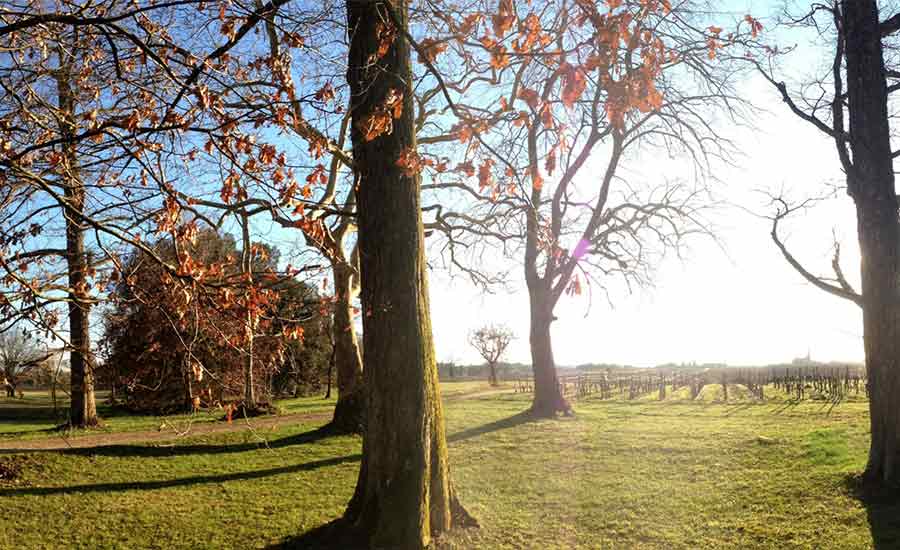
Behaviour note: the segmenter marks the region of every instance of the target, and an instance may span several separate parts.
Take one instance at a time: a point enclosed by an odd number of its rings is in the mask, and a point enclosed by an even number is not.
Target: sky
[[[656,268],[653,287],[630,289],[612,280],[608,301],[597,288],[589,295],[562,298],[555,311],[558,320],[551,327],[557,365],[570,366],[586,363],[612,363],[648,366],[671,362],[726,363],[730,365],[756,365],[783,362],[809,354],[816,360],[857,362],[863,359],[861,312],[857,306],[813,288],[785,262],[769,237],[770,222],[760,216],[773,212],[765,191],[777,192],[783,188],[795,200],[823,193],[827,183],[842,184],[843,178],[832,143],[808,124],[792,115],[769,84],[757,76],[742,82],[740,92],[760,110],[750,120],[754,127],[720,127],[724,134],[734,140],[741,154],[732,166],[716,166],[715,194],[723,204],[711,215],[718,239],[696,238],[684,258],[669,257]],[[504,359],[529,364],[528,329],[528,298],[520,265],[512,264],[507,288],[486,294],[463,277],[436,270],[429,273],[432,320],[438,359],[469,365],[483,362],[467,341],[469,332],[486,324],[506,324],[517,335]],[[812,211],[800,213],[783,226],[782,235],[791,250],[812,272],[829,275],[833,233],[841,241],[844,271],[858,289],[859,259],[852,202],[842,191],[832,200],[818,204]],[[687,158],[661,163],[657,154],[629,159],[625,169],[650,180],[673,177],[691,179]],[[771,29],[770,18],[780,0],[713,0],[713,5],[722,9],[723,18],[755,14]],[[801,78],[827,58],[812,46],[802,46],[787,62],[783,74]],[[287,253],[296,241],[295,234],[260,226],[254,238],[268,241]],[[774,36],[779,45],[793,45],[794,37]],[[584,170],[585,180],[577,185],[591,186],[590,174],[598,170]],[[602,150],[592,162],[605,162]]]
[[[824,193],[827,183],[842,185],[843,178],[831,141],[791,114],[771,86],[756,76],[742,84],[742,91],[761,112],[751,117],[754,128],[729,127],[723,132],[736,141],[742,154],[733,166],[718,166],[714,193],[725,204],[712,215],[718,239],[694,239],[685,259],[668,258],[656,269],[653,287],[632,289],[613,284],[609,302],[596,292],[591,304],[585,296],[564,297],[555,312],[558,319],[551,328],[556,362],[561,366],[603,362],[648,366],[670,362],[712,362],[733,365],[756,365],[783,362],[810,354],[813,359],[855,362],[863,360],[861,312],[857,306],[812,287],[786,263],[769,237],[771,222],[759,216],[773,212],[765,191],[784,192],[795,200]],[[430,279],[432,315],[438,359],[466,364],[482,362],[467,342],[468,332],[484,324],[497,323],[509,326],[517,336],[505,357],[508,361],[529,363],[528,334],[528,299],[520,267],[515,267],[509,285],[513,290],[486,295],[463,278],[433,271]],[[859,259],[852,200],[841,190],[834,199],[818,204],[811,212],[799,213],[782,227],[781,235],[795,255],[814,273],[829,276],[834,234],[842,244],[843,270],[858,289]],[[651,177],[687,176],[688,161],[669,163],[660,174],[657,159],[650,155],[630,160],[629,170]],[[799,52],[785,69],[785,74],[797,76],[817,62],[811,51]],[[736,2],[751,13],[771,13],[771,6],[765,2]]]
[[[560,367],[587,363],[612,363],[648,366],[671,362],[726,363],[730,365],[757,365],[784,362],[809,353],[813,359],[855,362],[863,360],[861,312],[857,306],[813,288],[785,262],[769,237],[770,222],[760,216],[773,212],[765,191],[777,192],[784,189],[794,200],[821,194],[827,183],[842,184],[842,174],[831,141],[791,114],[770,85],[757,76],[742,82],[740,92],[760,110],[750,118],[754,128],[725,125],[719,129],[735,142],[741,154],[731,166],[717,165],[714,191],[722,205],[710,216],[718,239],[696,238],[683,258],[669,257],[656,268],[653,287],[629,289],[617,281],[610,281],[609,300],[596,288],[590,301],[587,294],[562,298],[555,311],[558,320],[552,325],[553,351]],[[521,265],[512,264],[507,287],[487,295],[464,277],[437,270],[429,272],[431,311],[438,360],[470,365],[483,362],[467,341],[469,332],[485,324],[506,324],[517,335],[504,359],[530,364],[528,341],[528,300]],[[855,216],[851,200],[841,191],[835,198],[797,216],[783,226],[782,236],[792,251],[812,272],[829,275],[833,233],[841,240],[844,270],[858,288],[859,259],[855,233]],[[626,170],[647,180],[691,177],[687,158],[660,162],[658,153],[628,159]],[[715,0],[724,18],[753,13],[771,28],[769,18],[779,0]],[[783,74],[800,78],[823,59],[814,48],[803,48],[790,57]],[[295,233],[259,226],[253,238],[267,240],[288,254],[296,240]],[[590,187],[592,170],[582,170],[586,178],[577,185]],[[592,161],[602,165],[606,158],[600,150]],[[779,45],[792,45],[777,35]]]
[[[821,194],[828,183],[842,184],[842,174],[831,141],[790,113],[770,85],[756,75],[741,83],[740,93],[760,110],[749,119],[754,128],[725,125],[719,129],[735,142],[741,154],[731,166],[717,165],[714,192],[723,205],[710,216],[718,239],[695,239],[683,259],[670,257],[656,268],[653,287],[631,289],[611,280],[609,302],[597,289],[589,296],[563,297],[555,311],[558,320],[551,326],[556,364],[611,363],[651,366],[671,362],[726,363],[730,365],[756,365],[783,362],[809,354],[816,360],[862,361],[861,314],[857,306],[813,288],[785,262],[769,237],[770,222],[760,216],[773,212],[765,191],[778,192],[783,189],[795,200]],[[430,272],[431,313],[438,359],[469,365],[483,362],[467,341],[469,332],[485,324],[506,324],[517,336],[504,359],[530,364],[528,341],[528,298],[520,265],[509,264],[511,275],[506,288],[487,295],[464,277],[437,270]],[[791,250],[812,272],[829,275],[833,232],[841,240],[844,270],[858,288],[859,261],[852,201],[841,191],[834,200],[818,204],[814,210],[801,213],[783,226],[782,235]],[[624,169],[651,182],[665,178],[692,178],[687,158],[661,162],[657,153],[629,159]],[[775,33],[772,39],[782,48],[800,43],[799,49],[786,59],[783,74],[800,80],[828,58],[794,34],[783,37]],[[782,0],[712,0],[725,26],[749,13],[761,18],[771,33],[773,14]],[[289,252],[296,235],[275,229],[255,235]],[[599,170],[586,169],[579,187],[595,185],[589,178]],[[601,165],[606,160],[602,150],[591,161]]]
[[[773,113],[760,116],[758,132],[744,132],[741,142],[747,153],[739,166],[729,171],[715,191],[732,205],[724,206],[714,215],[719,243],[702,237],[694,241],[684,259],[669,258],[656,270],[654,287],[628,291],[617,284],[609,297],[612,304],[596,294],[591,305],[585,296],[564,297],[556,310],[558,319],[552,327],[555,357],[559,365],[604,362],[649,366],[666,362],[724,362],[738,366],[784,362],[808,354],[819,360],[862,361],[861,314],[857,306],[812,287],[786,263],[769,237],[770,222],[758,216],[772,211],[762,190],[785,191],[797,199],[820,193],[824,182],[840,182],[841,173],[830,143],[805,124],[773,109]],[[469,331],[484,323],[505,323],[518,335],[507,355],[509,361],[528,362],[528,299],[519,268],[510,284],[514,291],[485,295],[464,278],[433,271],[430,282],[433,325],[439,359],[468,363],[480,362],[466,342]],[[859,259],[854,229],[855,215],[850,198],[840,191],[835,199],[817,205],[813,211],[799,214],[780,231],[788,246],[814,273],[829,275],[834,231],[842,244],[843,269],[854,283],[858,283]],[[773,108],[783,107],[767,97]]]

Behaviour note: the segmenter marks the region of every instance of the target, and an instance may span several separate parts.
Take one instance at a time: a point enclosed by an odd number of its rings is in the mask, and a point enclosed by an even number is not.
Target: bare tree
[[[15,329],[0,333],[0,366],[4,381],[7,397],[15,397],[18,385],[22,378],[53,354],[49,352],[43,352],[35,341],[29,337],[27,333]]]
[[[500,325],[489,325],[477,329],[469,333],[469,343],[482,357],[487,363],[489,370],[489,381],[492,386],[499,385],[497,373],[497,367],[500,360],[508,347],[514,338],[513,332],[507,327]]]
[[[529,338],[535,382],[532,412],[541,417],[571,410],[559,389],[551,337],[556,307],[562,296],[579,294],[586,288],[608,289],[618,279],[629,287],[651,283],[653,268],[665,254],[680,254],[691,235],[709,232],[703,211],[712,204],[707,187],[716,161],[729,159],[731,144],[711,120],[736,118],[744,104],[733,91],[734,76],[741,68],[730,59],[745,54],[744,42],[755,38],[761,26],[752,16],[737,21],[733,33],[714,25],[703,2],[620,2],[609,4],[561,0],[537,3],[505,1],[484,4],[484,11],[495,15],[482,19],[465,8],[455,10],[437,2],[426,3],[433,21],[427,32],[435,33],[416,44],[417,53],[437,83],[435,96],[446,103],[443,120],[429,120],[422,150],[404,157],[404,165],[425,171],[433,178],[424,188],[436,194],[460,193],[468,200],[467,216],[435,214],[435,226],[482,219],[476,229],[499,240],[504,251],[520,262],[529,294],[531,319]],[[693,182],[662,176],[647,181],[628,169],[649,153],[683,158],[696,175]],[[454,140],[465,145],[455,152],[463,158],[453,167],[426,146]]]

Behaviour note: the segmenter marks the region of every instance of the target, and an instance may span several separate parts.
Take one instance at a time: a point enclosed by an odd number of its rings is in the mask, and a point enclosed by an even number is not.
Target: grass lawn
[[[55,437],[59,434],[53,429],[66,421],[69,401],[60,391],[60,398],[55,411],[49,391],[26,391],[24,393],[24,399],[0,397],[0,439],[32,439],[46,437]],[[107,392],[97,392],[98,413],[104,425],[98,431],[110,433],[167,429],[182,432],[189,425],[197,423],[218,422],[225,413],[221,410],[211,410],[192,415],[188,414],[163,416],[151,415],[134,415],[105,403],[108,396]],[[278,401],[277,405],[283,414],[329,413],[333,409],[335,398],[326,400],[319,397],[305,397]],[[73,437],[98,433],[94,430],[88,431],[71,431],[67,435]]]
[[[853,401],[832,407],[817,403],[730,403],[640,400],[636,401],[581,399],[574,418],[534,421],[518,414],[528,406],[529,395],[484,392],[486,385],[444,385],[453,478],[462,501],[480,521],[483,528],[457,532],[439,542],[441,548],[657,548],[661,549],[732,548],[900,548],[900,500],[858,500],[850,476],[864,467],[868,436],[867,404]],[[0,548],[261,548],[277,545],[339,516],[353,490],[359,463],[360,441],[356,436],[317,438],[313,424],[302,424],[260,434],[242,432],[181,440],[169,446],[124,445],[90,450],[0,456],[0,464],[19,471],[17,479],[0,483]]]

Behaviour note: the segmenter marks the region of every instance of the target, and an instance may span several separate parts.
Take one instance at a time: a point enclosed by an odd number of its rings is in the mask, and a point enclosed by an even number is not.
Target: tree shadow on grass
[[[297,536],[287,537],[280,542],[267,547],[267,550],[323,550],[330,549],[353,550],[364,550],[369,548],[367,538],[351,525],[343,519],[339,518]],[[448,436],[448,442],[458,442],[496,431],[512,428],[536,420],[528,410],[505,418],[461,431]]]
[[[733,403],[729,404],[727,402],[723,404],[728,408],[723,412],[722,416],[727,417],[737,414],[753,407],[755,405],[751,402],[745,402]]]
[[[319,460],[288,466],[267,469],[216,475],[208,475],[166,480],[125,482],[64,486],[60,487],[32,487],[9,489],[0,489],[0,499],[9,496],[42,496],[66,494],[82,494],[93,493],[154,490],[188,486],[207,483],[222,483],[230,481],[241,481],[258,479],[271,476],[306,471],[310,471],[325,467],[334,466],[346,463],[357,462],[361,459],[361,454],[350,455]]]
[[[351,525],[342,517],[296,536],[287,537],[280,542],[266,547],[266,550],[367,550],[372,548],[365,533]],[[472,525],[466,526],[460,525],[455,527],[450,531],[432,539],[432,544],[427,548],[431,549],[444,548],[443,539],[447,537],[466,529],[472,529]]]
[[[365,537],[350,525],[342,517],[328,523],[315,528],[300,535],[288,537],[278,543],[268,546],[266,550],[323,550],[330,549],[365,550],[370,547]]]
[[[800,405],[801,400],[791,398],[784,401],[776,406],[776,407],[771,413],[775,415],[780,415],[788,411],[792,411]]]
[[[35,452],[58,452],[62,454],[88,457],[99,456],[122,457],[166,457],[196,455],[208,455],[236,453],[265,449],[277,449],[297,445],[312,443],[336,435],[331,431],[326,426],[307,432],[271,440],[262,438],[257,441],[237,444],[195,444],[179,445],[176,440],[151,445],[129,444],[114,444],[80,448],[76,447],[62,450],[3,449],[0,453]]]
[[[900,491],[895,487],[886,487],[868,482],[862,476],[854,474],[846,477],[845,486],[850,494],[858,500],[866,509],[868,521],[873,541],[873,547],[877,550],[892,550],[900,548]]]
[[[468,439],[492,432],[515,427],[519,425],[537,420],[528,410],[503,419],[467,429],[453,434],[447,437],[449,442],[455,442]]]

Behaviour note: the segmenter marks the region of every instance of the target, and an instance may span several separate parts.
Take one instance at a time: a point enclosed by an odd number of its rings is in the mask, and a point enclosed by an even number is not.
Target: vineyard
[[[830,366],[787,366],[744,368],[713,368],[698,370],[655,370],[650,371],[616,370],[561,376],[558,381],[561,392],[568,398],[594,396],[604,399],[620,398],[630,400],[651,398],[703,400],[707,393],[715,392],[715,399],[724,401],[750,399],[761,401],[769,399],[799,401],[807,399],[837,402],[850,398],[867,398],[866,369],[861,366]],[[515,393],[533,393],[533,378],[520,378],[515,381]]]

